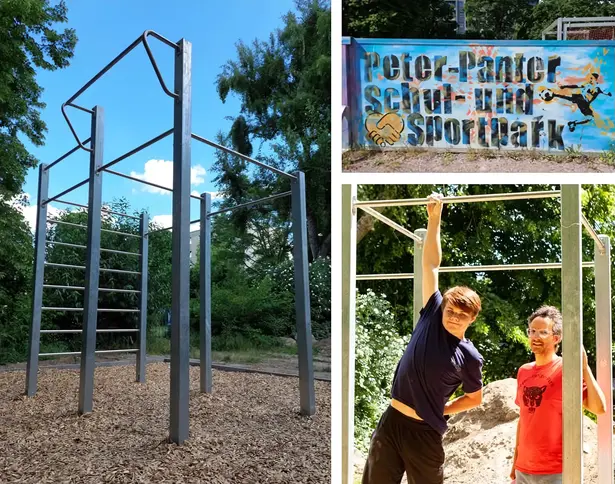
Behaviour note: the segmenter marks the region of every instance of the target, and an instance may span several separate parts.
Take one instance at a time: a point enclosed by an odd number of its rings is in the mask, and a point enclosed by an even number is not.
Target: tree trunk
[[[309,250],[312,256],[307,258],[311,261],[317,258],[319,253],[318,230],[316,220],[308,206],[307,211],[307,232],[308,244]]]

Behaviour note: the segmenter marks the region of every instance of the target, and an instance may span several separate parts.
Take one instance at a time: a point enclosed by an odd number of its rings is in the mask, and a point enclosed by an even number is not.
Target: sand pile
[[[487,385],[484,390],[482,406],[453,416],[449,421],[449,428],[444,440],[446,457],[445,466],[445,482],[451,484],[510,484],[509,476],[511,468],[519,409],[515,404],[516,379],[507,379]],[[584,416],[584,483],[597,483],[597,425],[588,418]],[[362,473],[363,461],[357,463],[357,473]]]

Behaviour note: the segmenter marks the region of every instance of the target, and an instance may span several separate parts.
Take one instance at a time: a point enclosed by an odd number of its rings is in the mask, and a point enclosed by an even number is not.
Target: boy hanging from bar
[[[441,294],[438,288],[438,273],[441,261],[440,226],[443,202],[441,195],[432,194],[427,205],[428,225],[424,245],[422,265],[423,269],[423,308],[409,343],[397,367],[393,382],[391,404],[382,416],[372,438],[362,480],[362,484],[399,484],[405,471],[409,484],[442,484],[444,459],[443,436],[447,428],[446,416],[476,407],[482,402],[482,357],[465,335],[465,331],[475,320],[481,308],[480,297],[468,287],[454,287]],[[448,401],[461,384],[465,395]]]

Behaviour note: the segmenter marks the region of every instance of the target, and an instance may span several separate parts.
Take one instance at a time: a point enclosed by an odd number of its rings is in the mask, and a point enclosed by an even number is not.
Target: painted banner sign
[[[585,151],[602,151],[610,149],[615,139],[615,42],[557,41],[499,41],[486,44],[464,41],[423,41],[345,38],[344,43],[344,87],[343,102],[347,105],[346,118],[351,144],[386,147],[527,149],[562,151],[569,147]]]

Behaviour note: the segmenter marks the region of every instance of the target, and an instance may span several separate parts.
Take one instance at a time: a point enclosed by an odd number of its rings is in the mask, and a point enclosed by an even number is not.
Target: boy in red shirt
[[[551,306],[542,306],[528,318],[529,325],[528,332],[532,351],[535,356],[535,362],[523,365],[518,371],[516,404],[520,407],[520,415],[512,469],[510,477],[516,480],[516,484],[562,484],[562,359],[556,353],[562,338],[562,315],[556,308]],[[606,410],[605,398],[588,365],[586,353],[583,349],[583,407],[595,414],[603,414]]]

